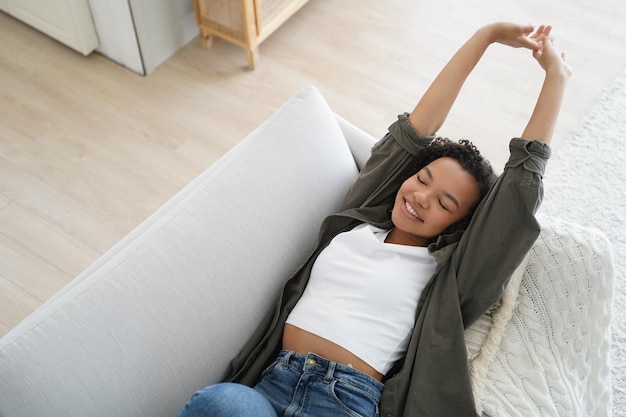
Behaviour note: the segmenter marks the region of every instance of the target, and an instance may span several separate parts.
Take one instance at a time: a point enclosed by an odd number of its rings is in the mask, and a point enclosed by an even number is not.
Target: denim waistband
[[[330,380],[335,379],[342,380],[360,388],[380,398],[384,385],[383,383],[368,375],[348,365],[329,360],[313,353],[305,355],[292,351],[282,350],[278,356],[276,361],[285,365],[290,366],[305,372],[310,372],[324,375],[326,379]]]

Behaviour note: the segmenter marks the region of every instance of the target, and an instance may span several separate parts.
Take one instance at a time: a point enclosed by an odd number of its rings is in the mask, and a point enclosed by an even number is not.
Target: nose
[[[417,190],[413,192],[415,202],[425,209],[429,208],[429,199],[428,194],[426,191],[422,190]]]

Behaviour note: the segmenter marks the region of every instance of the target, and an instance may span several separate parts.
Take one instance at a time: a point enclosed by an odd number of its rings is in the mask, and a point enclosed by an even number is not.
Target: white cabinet
[[[91,15],[88,0],[0,0],[0,8],[7,13],[53,38],[86,55],[95,50],[98,45],[98,39]]]
[[[114,61],[142,75],[148,74],[198,34],[193,4],[190,0],[0,0],[0,9],[51,37],[87,55],[95,50]]]
[[[145,75],[149,74],[178,50],[198,34],[198,30],[196,26],[194,9],[191,0],[89,0],[93,17],[100,42],[98,52],[128,68],[140,74]]]

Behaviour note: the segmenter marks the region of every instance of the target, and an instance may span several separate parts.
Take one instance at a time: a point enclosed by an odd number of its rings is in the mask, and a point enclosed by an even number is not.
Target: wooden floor
[[[85,58],[0,12],[0,335],[7,332],[253,129],[300,88],[310,83],[318,86],[334,110],[375,136],[381,136],[399,112],[410,111],[437,72],[462,42],[480,25],[497,20],[554,24],[558,45],[567,52],[574,71],[557,133],[556,152],[562,138],[571,133],[605,87],[626,65],[626,3],[619,0],[488,1],[362,0],[358,2],[335,0],[312,0],[261,46],[261,60],[255,72],[247,71],[245,51],[218,39],[211,50],[203,49],[196,38],[148,77],[141,77],[96,54]],[[466,137],[475,141],[498,168],[506,161],[508,139],[522,132],[542,82],[542,72],[527,51],[492,46],[467,83],[441,134],[454,138]]]

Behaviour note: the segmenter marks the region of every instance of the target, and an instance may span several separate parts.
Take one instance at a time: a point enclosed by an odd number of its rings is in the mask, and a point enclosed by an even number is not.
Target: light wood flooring
[[[97,54],[84,57],[0,12],[0,335],[6,333],[253,129],[302,86],[316,84],[335,111],[373,135],[380,137],[399,112],[410,111],[440,68],[467,37],[482,24],[496,20],[553,24],[558,46],[567,52],[574,71],[556,135],[556,152],[562,139],[572,132],[605,87],[626,65],[626,2],[618,0],[497,1],[312,0],[260,47],[261,59],[255,71],[248,71],[245,50],[217,39],[212,49],[203,49],[197,37],[148,77],[141,77]],[[441,134],[454,138],[466,137],[475,141],[498,168],[506,161],[508,139],[522,132],[542,82],[542,72],[528,52],[493,46],[468,81]]]

